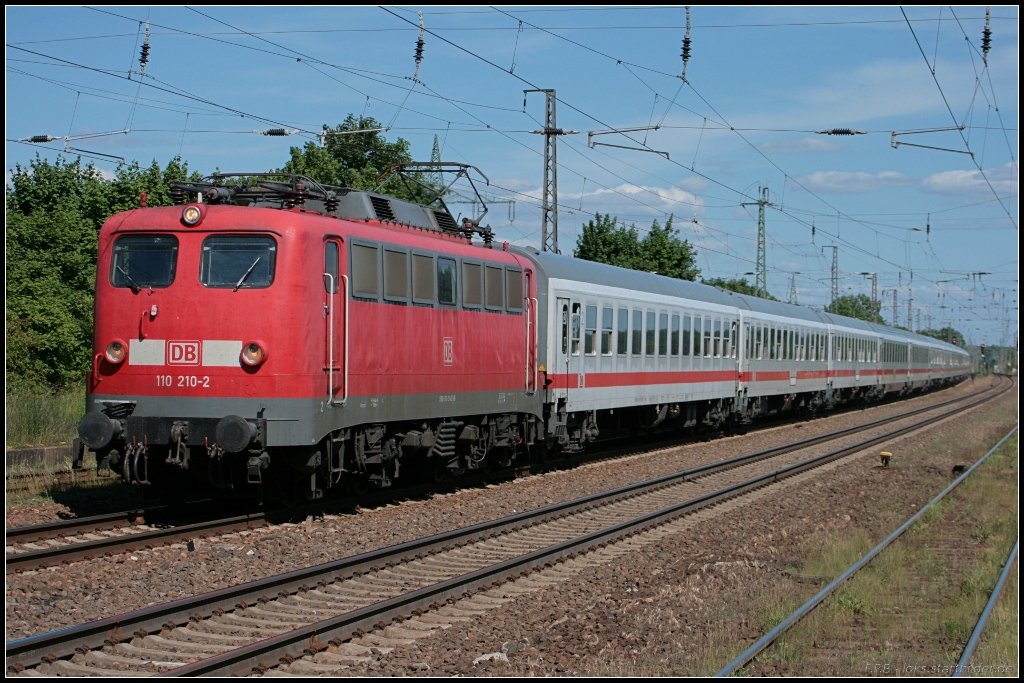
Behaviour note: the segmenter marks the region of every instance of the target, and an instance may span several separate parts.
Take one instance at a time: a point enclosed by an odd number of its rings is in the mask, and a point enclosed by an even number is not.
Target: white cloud
[[[842,193],[851,193],[866,192],[895,187],[915,184],[918,180],[897,171],[884,171],[874,174],[861,172],[825,171],[818,171],[799,179],[800,183],[809,189]]]
[[[946,171],[933,174],[924,179],[922,183],[922,189],[930,192],[944,194],[992,194],[981,172],[975,169]],[[1014,177],[1014,171],[1012,163],[1008,163],[1003,166],[993,169],[987,169],[985,173],[989,181],[1000,197],[1005,198],[1009,195],[1016,195],[1018,191],[1018,182]]]

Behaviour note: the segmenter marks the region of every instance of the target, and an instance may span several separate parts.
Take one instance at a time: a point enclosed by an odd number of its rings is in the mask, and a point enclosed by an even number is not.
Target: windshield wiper
[[[137,293],[141,291],[141,285],[131,277],[125,269],[118,265],[117,264],[116,269],[121,272],[131,287],[133,291],[133,293]]]
[[[242,284],[250,274],[260,260],[262,258],[258,256],[248,269],[241,277],[238,281],[232,291],[236,293]]]

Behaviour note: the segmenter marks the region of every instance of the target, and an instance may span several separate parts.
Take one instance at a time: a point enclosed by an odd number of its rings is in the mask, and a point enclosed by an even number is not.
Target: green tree
[[[948,343],[955,343],[963,348],[965,345],[965,336],[958,330],[948,326],[937,330],[933,329],[918,330],[918,333],[922,335],[932,337]]]
[[[396,164],[412,161],[409,142],[401,138],[389,143],[381,131],[367,132],[351,132],[383,127],[374,118],[349,114],[343,122],[335,127],[323,126],[325,137],[325,147],[311,141],[301,147],[290,148],[290,158],[280,172],[305,175],[323,184],[366,190],[375,190],[379,177]],[[422,200],[426,197],[426,192],[419,188],[410,189],[400,182],[391,182],[383,191],[390,195],[405,199]]]
[[[701,280],[704,284],[751,296],[758,296],[756,287],[745,278],[735,278],[731,279],[719,278],[714,278],[706,280]],[[769,293],[765,292],[763,298],[774,301],[778,301],[778,299]]]
[[[848,295],[840,297],[825,307],[825,312],[871,322],[875,320],[881,324],[887,324],[880,314],[881,304],[877,301],[873,302],[870,297],[864,294]]]
[[[26,168],[18,165],[12,170],[6,197],[6,315],[7,335],[6,376],[8,385],[47,385],[58,387],[77,383],[88,370],[91,359],[94,294],[98,232],[104,221],[114,213],[139,206],[140,192],[146,192],[149,206],[170,205],[168,180],[189,178],[188,166],[175,157],[164,169],[155,161],[144,169],[136,162],[118,166],[112,179],[105,179],[92,164],[83,165],[80,159],[69,161],[60,156],[53,163],[38,157]]]
[[[617,219],[607,214],[603,216],[598,213],[593,220],[589,220],[578,237],[574,254],[578,258],[635,270],[655,273],[679,279],[694,280],[699,274],[696,264],[696,251],[689,242],[678,238],[678,232],[672,226],[672,216],[667,221],[663,228],[656,219],[642,241],[635,226],[627,227],[619,225]]]

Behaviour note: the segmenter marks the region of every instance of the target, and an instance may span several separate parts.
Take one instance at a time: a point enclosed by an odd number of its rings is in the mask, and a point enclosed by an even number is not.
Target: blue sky
[[[697,247],[704,277],[736,277],[755,270],[757,207],[746,206],[765,185],[774,206],[767,209],[768,290],[785,301],[794,275],[799,304],[823,306],[830,297],[831,245],[838,246],[841,294],[871,293],[864,271],[876,273],[885,318],[892,320],[892,291],[897,293],[899,322],[905,325],[908,297],[923,327],[952,324],[976,342],[1013,342],[1018,320],[1018,8],[992,7],[992,48],[983,64],[984,7],[923,7],[901,8],[692,8],[692,52],[684,84],[680,55],[687,17],[684,8],[455,8],[404,6],[345,8],[200,8],[144,7],[7,7],[6,169],[29,162],[38,153],[53,160],[70,137],[130,129],[130,133],[70,140],[68,146],[101,154],[91,159],[104,173],[114,169],[114,157],[164,164],[178,153],[200,172],[266,170],[284,165],[290,148],[313,140],[320,127],[363,113],[390,127],[385,136],[409,140],[416,159],[428,160],[437,134],[444,160],[473,164],[490,179],[490,224],[502,240],[539,244],[543,138],[544,97],[523,89],[555,88],[558,127],[579,132],[558,139],[560,251],[570,253],[582,224],[600,211],[643,229],[674,214],[676,228]],[[420,10],[427,30],[418,83],[412,80]],[[593,140],[647,151],[588,145],[588,132],[658,126],[656,130],[596,136]],[[150,22],[150,54],[140,88],[139,55],[147,18]],[[894,140],[974,154],[892,145],[892,132],[948,130],[900,135]],[[280,127],[302,131],[288,137],[268,137],[251,132]],[[845,138],[814,133],[832,127],[867,131]],[[58,138],[42,146],[14,142],[35,134]]]

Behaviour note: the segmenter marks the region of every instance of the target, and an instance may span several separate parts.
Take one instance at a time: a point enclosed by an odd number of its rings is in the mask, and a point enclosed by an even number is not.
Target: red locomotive
[[[964,350],[914,334],[645,273],[494,244],[490,231],[471,219],[459,226],[441,201],[437,208],[367,192],[323,186],[303,176],[218,176],[174,186],[176,206],[132,210],[109,218],[100,232],[93,365],[88,384],[88,410],[78,429],[83,442],[130,483],[168,486],[184,477],[221,488],[270,487],[275,496],[317,498],[340,483],[354,490],[387,485],[404,474],[433,478],[555,451],[579,449],[605,428],[650,429],[662,424],[685,428],[717,427],[778,411],[822,408],[959,381],[970,370]]]

